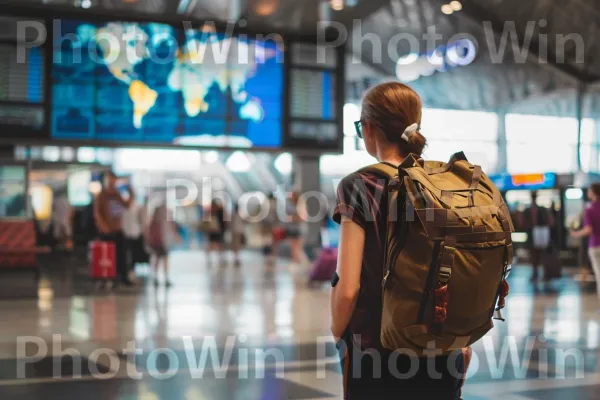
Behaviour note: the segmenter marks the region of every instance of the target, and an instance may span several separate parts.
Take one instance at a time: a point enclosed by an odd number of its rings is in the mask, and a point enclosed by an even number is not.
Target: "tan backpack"
[[[453,155],[448,163],[426,161],[411,153],[397,169],[382,162],[365,169],[390,178],[388,185],[389,197],[388,222],[383,287],[383,306],[381,340],[384,347],[393,350],[409,350],[423,356],[428,348],[448,352],[468,346],[480,339],[493,327],[492,317],[497,310],[497,319],[502,319],[500,311],[508,294],[508,285],[506,281],[513,255],[511,234],[514,230],[508,209],[499,191],[487,176],[482,173],[481,167],[470,164],[462,152]]]

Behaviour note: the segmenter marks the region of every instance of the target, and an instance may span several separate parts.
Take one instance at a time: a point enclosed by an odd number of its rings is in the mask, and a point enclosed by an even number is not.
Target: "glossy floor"
[[[44,281],[40,301],[24,300],[0,300],[0,399],[100,399],[104,400],[299,399],[341,398],[341,380],[334,348],[329,337],[328,287],[308,287],[303,269],[281,262],[274,274],[266,274],[259,255],[245,254],[242,268],[207,266],[203,254],[184,252],[172,256],[172,287],[145,285],[121,291],[90,293],[91,286],[85,280],[85,268],[64,268]],[[534,288],[528,281],[530,269],[516,266],[505,315],[507,319],[474,347],[475,357],[470,369],[464,396],[464,400],[503,399],[600,399],[600,372],[598,368],[600,324],[595,293],[566,278],[547,287]],[[148,271],[142,268],[138,271],[143,280]]]

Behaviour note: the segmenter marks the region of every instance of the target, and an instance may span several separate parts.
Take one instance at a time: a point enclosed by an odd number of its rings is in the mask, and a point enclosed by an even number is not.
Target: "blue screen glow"
[[[78,140],[79,139],[135,143],[139,142],[222,147],[260,147],[275,148],[281,146],[283,75],[283,60],[281,48],[273,41],[262,42],[243,37],[226,37],[222,34],[203,30],[178,30],[166,24],[115,22],[97,24],[62,20],[60,35],[55,35],[52,74],[52,138]]]

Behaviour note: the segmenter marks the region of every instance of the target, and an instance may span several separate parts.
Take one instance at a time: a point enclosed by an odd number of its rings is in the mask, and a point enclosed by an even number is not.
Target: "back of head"
[[[421,155],[426,145],[426,138],[419,132],[422,113],[422,103],[418,94],[411,88],[398,82],[387,82],[373,87],[367,91],[363,100],[361,121],[371,124],[380,130],[388,142],[397,145],[403,157],[411,154]],[[404,132],[408,133],[403,138]]]

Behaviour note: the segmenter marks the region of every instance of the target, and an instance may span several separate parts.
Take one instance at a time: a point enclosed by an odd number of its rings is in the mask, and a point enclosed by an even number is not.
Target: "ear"
[[[368,136],[372,136],[372,134],[374,130],[374,125],[371,123],[367,121],[365,121],[362,125],[363,138],[365,135],[365,133],[366,131]]]

